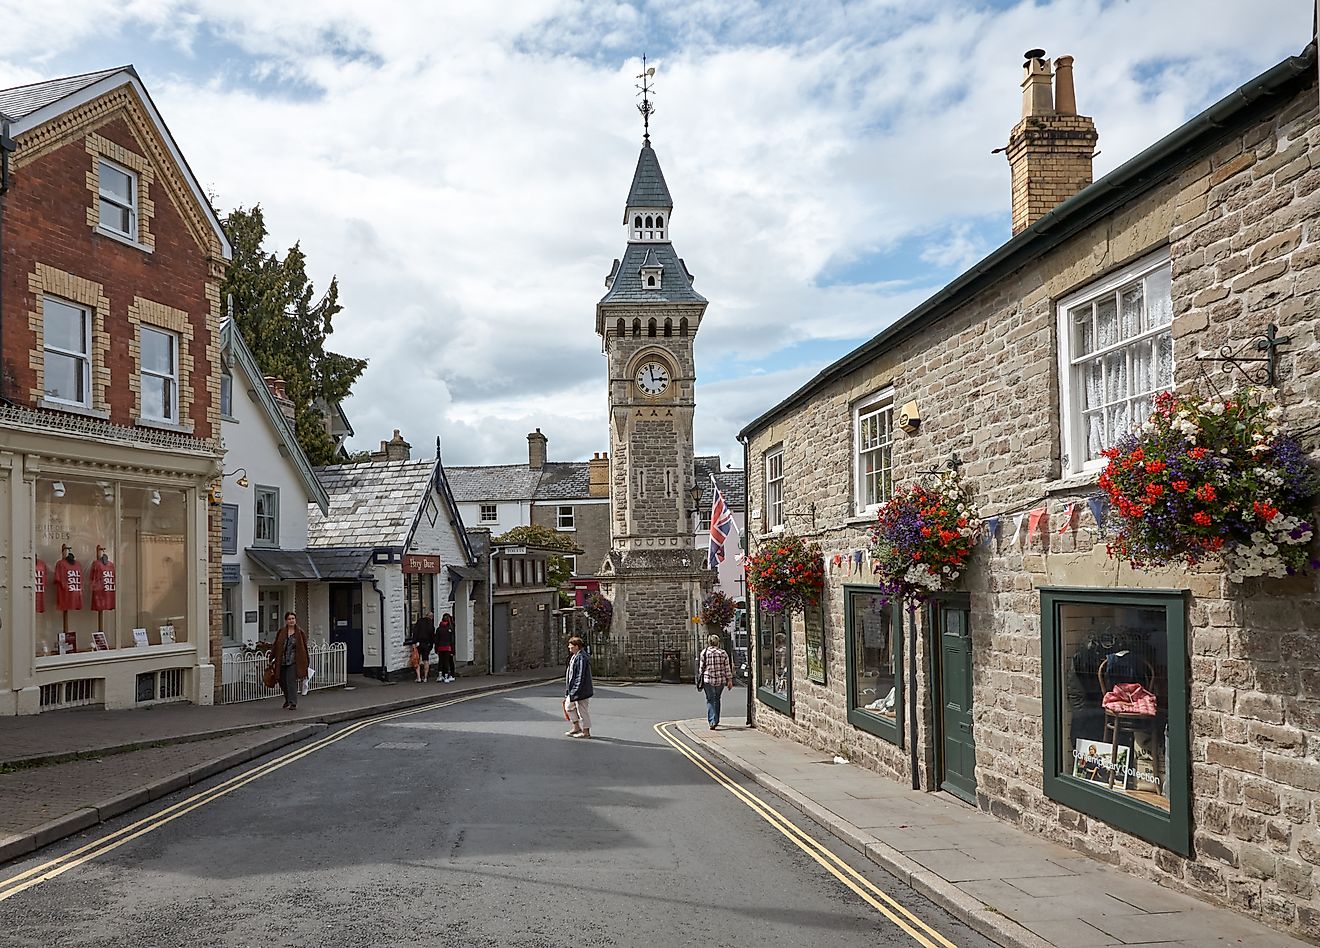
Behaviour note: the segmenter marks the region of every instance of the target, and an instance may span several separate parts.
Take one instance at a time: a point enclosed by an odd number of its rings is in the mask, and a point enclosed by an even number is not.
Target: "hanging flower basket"
[[[808,544],[797,536],[787,534],[769,541],[757,555],[749,557],[746,565],[748,586],[762,609],[772,614],[801,612],[806,606],[814,606],[819,602],[824,584],[824,564],[820,548],[815,544]]]
[[[872,534],[871,554],[875,576],[885,599],[904,599],[914,606],[939,591],[949,589],[959,578],[978,541],[982,525],[967,501],[967,494],[956,471],[939,475],[933,482],[916,482],[897,490],[892,498],[880,507]]]
[[[602,633],[608,633],[612,622],[613,612],[613,603],[598,592],[591,592],[584,599],[583,608],[584,612],[596,630]]]
[[[703,599],[700,614],[692,618],[692,622],[720,629],[724,628],[734,619],[736,608],[734,601],[727,595],[720,591],[713,591]]]
[[[1098,483],[1110,501],[1108,554],[1141,570],[1196,563],[1218,555],[1234,582],[1250,577],[1281,577],[1320,567],[1312,555],[1314,503],[1320,484],[1298,441],[1281,430],[1282,410],[1263,389],[1252,388],[1204,399],[1191,395],[1159,394],[1151,417],[1104,453],[1109,462]]]

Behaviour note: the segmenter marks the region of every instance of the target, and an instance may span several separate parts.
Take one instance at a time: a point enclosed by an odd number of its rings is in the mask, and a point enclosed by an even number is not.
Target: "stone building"
[[[211,496],[220,479],[220,282],[232,251],[214,210],[134,68],[127,66],[0,91],[0,526],[0,715],[83,705],[123,708],[174,700],[212,702],[220,625],[220,516]]]
[[[490,557],[491,593],[491,670],[495,673],[533,669],[564,664],[567,658],[566,641],[555,615],[558,606],[559,590],[547,582],[547,559],[558,550],[508,543],[493,543]]]
[[[1100,455],[1163,389],[1198,390],[1203,367],[1222,388],[1240,381],[1197,359],[1230,346],[1249,355],[1277,354],[1277,396],[1314,457],[1320,410],[1320,139],[1314,42],[1090,185],[1091,121],[1075,114],[1070,58],[1051,63],[1035,50],[1025,64],[1023,120],[1009,137],[1015,235],[947,287],[748,425],[750,544],[754,552],[789,529],[821,544],[828,567],[823,606],[787,621],[758,616],[756,726],[831,751],[923,790],[950,792],[1011,823],[1139,875],[1232,907],[1290,933],[1320,940],[1320,597],[1315,577],[1234,583],[1218,568],[1140,572],[1107,557],[1104,538],[1088,509],[1104,460]],[[956,456],[983,520],[999,529],[977,551],[959,589],[910,616],[881,604],[865,560],[876,506],[892,490]],[[1099,703],[1107,667],[1126,660],[1158,699],[1158,712],[1141,726],[1115,734]],[[1085,769],[1094,743],[1109,748],[1113,779],[1099,780]],[[809,666],[807,644],[823,647],[823,662]],[[1287,346],[1257,349],[1256,343],[1284,337]],[[1121,748],[1130,766],[1113,765]]]

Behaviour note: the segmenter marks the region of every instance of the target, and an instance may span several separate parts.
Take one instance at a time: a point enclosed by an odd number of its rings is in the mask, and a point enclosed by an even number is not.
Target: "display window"
[[[847,653],[848,695],[848,719],[853,725],[897,744],[901,743],[903,718],[901,626],[894,622],[892,606],[874,587],[845,586],[845,633]]]
[[[440,617],[434,614],[434,583],[432,574],[405,573],[405,590],[408,612],[407,622],[409,631],[419,617],[427,611],[432,612],[434,621],[438,621]]]
[[[63,477],[38,479],[36,486],[35,651],[40,656],[175,644],[189,641],[187,548],[188,536],[187,495],[183,491]]]
[[[792,674],[791,631],[789,617],[783,613],[771,613],[758,605],[758,696],[762,702],[787,714],[792,714]]]
[[[1185,601],[1181,592],[1086,590],[1047,590],[1042,593],[1043,658],[1046,704],[1046,791],[1049,796],[1179,852],[1187,852],[1188,755],[1186,713]]]

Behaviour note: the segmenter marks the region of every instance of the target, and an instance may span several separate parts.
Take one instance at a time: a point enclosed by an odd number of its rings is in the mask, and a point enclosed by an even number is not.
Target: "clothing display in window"
[[[115,609],[116,593],[116,576],[114,563],[110,561],[105,553],[101,552],[100,556],[94,561],[88,576],[88,583],[91,593],[91,608],[97,611],[111,611]]]
[[[60,611],[77,611],[83,609],[83,595],[84,587],[81,569],[72,551],[68,551],[56,566],[54,579],[55,583],[57,608]]]
[[[38,557],[35,561],[34,576],[35,613],[45,613],[46,590],[48,574],[47,564]]]

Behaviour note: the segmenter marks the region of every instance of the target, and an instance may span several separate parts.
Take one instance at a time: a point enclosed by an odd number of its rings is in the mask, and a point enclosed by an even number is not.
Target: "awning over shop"
[[[257,569],[273,579],[283,581],[310,581],[344,579],[349,580],[362,578],[372,559],[373,548],[359,548],[316,550],[288,550],[257,548],[247,548],[244,552]]]
[[[459,584],[464,580],[474,580],[473,586],[469,589],[469,599],[475,599],[475,582],[486,579],[485,573],[480,567],[470,566],[459,566],[449,565],[447,569],[450,582],[450,601],[455,601]]]

